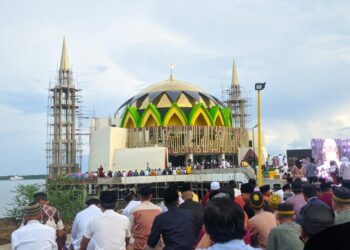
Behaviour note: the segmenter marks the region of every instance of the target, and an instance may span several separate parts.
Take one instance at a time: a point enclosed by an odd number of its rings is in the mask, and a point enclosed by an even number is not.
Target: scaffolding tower
[[[78,92],[82,91],[76,87],[73,80],[73,73],[69,64],[66,42],[64,38],[63,43],[60,65],[57,77],[55,80],[55,84],[52,88],[50,80],[48,99],[47,116],[47,162],[48,174],[50,178],[55,178],[72,173],[77,173],[81,171],[82,159],[82,120],[81,105],[82,99]]]
[[[249,98],[245,97],[247,94],[244,95],[242,88],[239,83],[238,78],[237,70],[235,62],[233,60],[232,79],[230,88],[226,90],[226,97],[223,90],[223,96],[224,102],[227,106],[231,108],[232,112],[232,127],[237,128],[248,128],[249,126],[248,122],[249,116]]]

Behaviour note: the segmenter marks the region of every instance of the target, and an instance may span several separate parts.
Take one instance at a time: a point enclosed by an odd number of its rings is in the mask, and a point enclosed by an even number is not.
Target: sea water
[[[0,180],[0,218],[6,217],[6,208],[12,208],[13,199],[16,194],[11,191],[15,191],[17,185],[21,184],[25,185],[32,184],[38,184],[42,186],[44,185],[46,180],[44,179],[34,179],[32,180]]]

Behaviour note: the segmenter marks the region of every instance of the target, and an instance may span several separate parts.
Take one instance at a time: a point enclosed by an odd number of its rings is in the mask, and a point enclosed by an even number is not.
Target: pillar
[[[185,158],[186,164],[187,165],[190,160],[191,164],[193,164],[193,162],[194,158],[192,153],[188,153],[190,154],[186,154]]]
[[[221,162],[223,160],[225,160],[225,155],[226,154],[223,153],[219,154],[218,160]]]

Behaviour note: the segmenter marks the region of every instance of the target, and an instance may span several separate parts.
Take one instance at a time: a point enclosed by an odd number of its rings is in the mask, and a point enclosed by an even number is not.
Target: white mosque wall
[[[258,130],[257,128],[253,128],[255,129],[248,130],[248,140],[252,141],[253,146],[257,147],[258,145]],[[261,142],[263,147],[265,147],[265,137],[263,132],[261,132]],[[254,134],[253,132],[254,130]]]
[[[116,149],[125,148],[127,139],[127,129],[107,126],[102,127],[91,131],[90,143],[89,166],[89,171],[96,171],[98,167],[102,165],[106,171],[115,169],[114,158],[114,154]]]
[[[255,128],[249,131],[248,132],[248,137],[251,142],[252,140],[252,146],[254,147],[244,147],[240,148],[239,153],[239,158],[238,156],[239,162],[244,158],[249,149],[252,149],[258,157],[258,130],[259,129]],[[262,164],[263,164],[267,161],[268,157],[268,154],[265,142],[265,137],[263,132],[261,132],[262,158]]]
[[[108,118],[91,118],[90,121],[90,130],[93,131],[103,128],[111,127],[110,126],[110,119]]]
[[[138,171],[142,170],[146,170],[147,164],[152,169],[160,169],[158,168],[164,169],[168,158],[167,155],[167,147],[144,147],[142,148],[120,148],[115,150],[113,162],[113,171],[126,171],[133,170],[133,171],[137,169]]]

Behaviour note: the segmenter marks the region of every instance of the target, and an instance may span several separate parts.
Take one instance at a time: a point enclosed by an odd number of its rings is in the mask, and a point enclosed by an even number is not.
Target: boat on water
[[[23,180],[23,177],[21,176],[16,176],[18,175],[14,176],[12,176],[11,175],[10,180]]]

